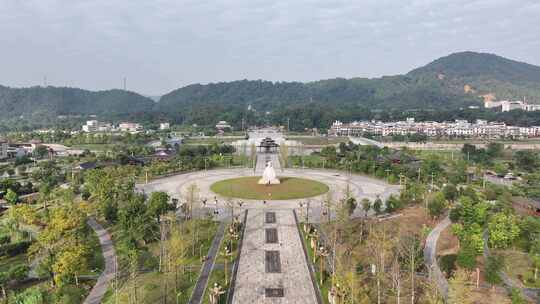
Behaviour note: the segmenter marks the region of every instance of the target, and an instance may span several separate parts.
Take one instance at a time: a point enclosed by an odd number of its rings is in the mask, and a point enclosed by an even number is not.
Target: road
[[[436,251],[437,247],[437,242],[441,232],[449,226],[452,223],[447,215],[442,221],[437,224],[435,228],[431,231],[426,240],[426,244],[424,250],[424,257],[426,266],[428,269],[430,274],[435,281],[441,294],[446,300],[448,296],[448,282],[438,266],[437,259]]]
[[[385,146],[383,143],[370,139],[363,137],[349,137],[349,140],[355,144],[360,145],[372,145],[382,148]]]
[[[99,304],[105,294],[110,283],[115,278],[115,266],[116,256],[113,244],[109,233],[98,223],[93,218],[89,218],[87,222],[97,235],[98,236],[105,262],[105,269],[99,277],[96,283],[87,297],[84,302],[86,304]]]

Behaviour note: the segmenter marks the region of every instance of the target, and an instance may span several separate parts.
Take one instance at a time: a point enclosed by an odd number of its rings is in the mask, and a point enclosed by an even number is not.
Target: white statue
[[[268,185],[275,184],[280,184],[280,182],[278,178],[277,180],[276,174],[272,165],[271,161],[268,161],[262,177],[258,182],[258,184],[264,184]]]

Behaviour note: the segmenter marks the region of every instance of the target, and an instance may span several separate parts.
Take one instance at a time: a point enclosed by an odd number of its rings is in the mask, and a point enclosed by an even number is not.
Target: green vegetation
[[[297,141],[303,144],[304,145],[330,145],[342,143],[342,142],[346,143],[350,140],[346,137],[336,137],[316,136],[312,137],[302,136],[289,136],[288,135],[287,140]]]
[[[219,284],[226,292],[220,297],[220,303],[226,303],[226,300],[229,295],[233,271],[234,264],[238,263],[239,253],[239,244],[240,240],[243,236],[242,229],[242,223],[236,221],[230,224],[224,238],[222,239],[216,259],[214,268],[209,278],[208,287],[205,291],[202,303],[209,304],[209,289],[214,286],[215,283]]]
[[[0,109],[10,109],[0,113],[4,123],[0,129],[26,129],[47,125],[62,125],[73,128],[87,117],[75,117],[81,115],[97,114],[102,118],[118,120],[134,120],[151,125],[164,118],[176,124],[212,126],[219,120],[229,121],[236,130],[240,129],[242,119],[249,125],[277,124],[286,125],[288,120],[291,131],[302,131],[306,128],[327,129],[335,119],[349,121],[363,119],[397,120],[413,115],[418,120],[484,119],[504,121],[513,124],[540,125],[540,113],[516,111],[498,114],[493,111],[466,109],[470,105],[481,106],[480,94],[495,93],[498,99],[527,98],[532,101],[540,97],[539,83],[540,67],[530,65],[487,54],[464,52],[444,57],[404,75],[375,78],[330,79],[305,83],[296,82],[240,81],[213,83],[204,85],[196,84],[177,89],[162,96],[159,103],[135,93],[119,90],[92,92],[74,88],[38,87],[16,89],[0,86]],[[464,91],[464,85],[470,86],[474,93]],[[56,115],[64,115],[69,117],[59,120]],[[254,110],[246,111],[249,104]]]
[[[316,181],[302,178],[286,177],[278,177],[282,183],[275,185],[260,185],[257,183],[260,177],[242,177],[215,182],[210,188],[215,193],[228,197],[240,198],[258,200],[282,200],[304,198],[317,196],[326,193],[329,189],[327,185]]]
[[[163,301],[174,303],[187,303],[195,286],[204,257],[208,251],[219,223],[204,219],[181,222],[170,222],[163,228],[170,232],[170,238],[157,242],[150,242],[147,247],[138,253],[137,269],[136,270],[128,253],[120,252],[120,258],[122,262],[119,267],[122,272],[126,271],[129,275],[120,279],[117,286],[112,285],[104,298],[103,303],[131,303],[135,301],[139,303],[157,303]],[[118,229],[113,236],[118,247],[122,241],[122,230]]]

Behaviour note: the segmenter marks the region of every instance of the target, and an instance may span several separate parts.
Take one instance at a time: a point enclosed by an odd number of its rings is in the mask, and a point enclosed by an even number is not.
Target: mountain
[[[455,90],[464,90],[482,95],[492,94],[498,99],[519,99],[526,98],[534,102],[540,103],[540,67],[529,64],[508,59],[493,54],[469,52],[453,53],[448,56],[438,59],[423,67],[411,71],[407,75],[414,78],[429,79],[438,79],[446,86]]]
[[[246,115],[245,110],[249,107],[263,112],[290,117],[302,106],[306,112],[313,112],[310,117],[316,116],[327,123],[331,117],[344,120],[343,116],[362,119],[365,111],[379,110],[386,114],[389,109],[397,111],[412,110],[432,111],[453,110],[473,105],[481,106],[483,97],[518,99],[525,97],[528,101],[540,100],[540,67],[507,59],[496,55],[471,52],[460,52],[441,58],[403,75],[389,76],[378,78],[331,79],[305,83],[289,82],[250,81],[246,80],[216,83],[204,85],[196,84],[180,88],[162,96],[157,106],[158,110],[183,115],[186,121],[204,124],[220,119],[238,120]]]
[[[100,114],[122,114],[142,112],[152,110],[154,105],[154,101],[148,98],[132,92],[120,90],[97,91],[95,92],[75,88],[59,87],[50,87],[11,88],[0,85],[0,119],[22,116],[28,117],[35,116],[77,115]]]
[[[226,120],[239,126],[243,118],[247,125],[269,123],[285,123],[288,119],[294,123],[293,129],[329,126],[333,120],[378,119],[392,119],[413,113],[424,118],[439,119],[431,113],[452,112],[472,105],[481,106],[484,98],[507,99],[521,99],[525,97],[529,102],[540,102],[540,67],[485,53],[462,52],[443,57],[403,75],[388,76],[377,78],[337,78],[304,83],[298,82],[274,82],[259,80],[244,80],[205,84],[193,84],[177,89],[158,98],[150,98],[131,92],[116,90],[94,92],[73,88],[37,87],[16,89],[0,86],[0,120],[22,116],[34,119],[44,116],[96,114],[106,118],[127,119],[150,122],[166,119],[173,122],[212,126],[219,120]]]

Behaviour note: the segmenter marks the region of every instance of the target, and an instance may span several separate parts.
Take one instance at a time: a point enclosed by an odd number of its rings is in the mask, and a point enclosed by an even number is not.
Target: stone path
[[[441,232],[449,226],[451,222],[448,216],[445,219],[438,223],[434,229],[430,233],[427,237],[425,246],[424,251],[424,257],[426,266],[433,279],[434,279],[440,292],[446,300],[448,296],[448,282],[438,265],[437,260],[436,254],[437,242]]]
[[[219,226],[216,234],[213,240],[208,254],[208,258],[203,265],[199,277],[190,297],[189,304],[198,304],[203,302],[203,297],[208,285],[208,281],[215,263],[221,241],[224,235],[225,228],[226,222],[222,221]]]
[[[96,283],[87,297],[84,302],[86,304],[98,304],[100,303],[108,288],[109,284],[115,277],[115,266],[116,256],[113,244],[110,235],[105,228],[104,228],[92,218],[87,219],[88,225],[92,228],[97,235],[100,243],[105,262],[105,269],[99,277]]]
[[[232,303],[236,304],[257,303],[280,303],[317,304],[316,295],[309,272],[308,265],[303,250],[302,245],[292,210],[282,209],[271,209],[250,209],[248,215],[235,283]],[[275,213],[275,223],[271,223],[273,216],[266,214]],[[277,229],[277,242],[275,242],[275,233],[271,229]]]
[[[205,206],[206,211],[211,212],[216,209],[220,212],[217,219],[222,219],[226,216],[230,216],[225,198],[215,194],[210,190],[210,186],[215,182],[226,179],[247,176],[261,176],[261,172],[254,173],[252,169],[219,169],[186,173],[154,180],[147,184],[140,184],[136,186],[139,191],[147,193],[155,191],[165,191],[172,197],[181,200],[189,185],[195,184],[199,187],[201,200],[207,199],[209,203]],[[363,197],[374,201],[378,196],[384,201],[392,194],[398,194],[400,187],[396,185],[390,185],[381,180],[361,175],[348,175],[347,173],[331,170],[303,169],[287,169],[283,171],[276,169],[278,176],[299,177],[312,179],[324,183],[329,186],[336,200],[342,196],[348,183],[352,192],[359,202]],[[254,200],[241,200],[245,203],[243,208],[255,209],[273,207],[278,207],[282,209],[298,209],[300,201],[307,201],[303,200],[274,200],[265,205],[262,201]],[[319,221],[322,204],[325,195],[310,198],[310,221]],[[356,208],[353,217],[359,217],[364,215],[362,208]],[[301,219],[307,210],[304,203],[303,210],[298,212]],[[217,196],[218,204],[214,204],[214,199]]]

